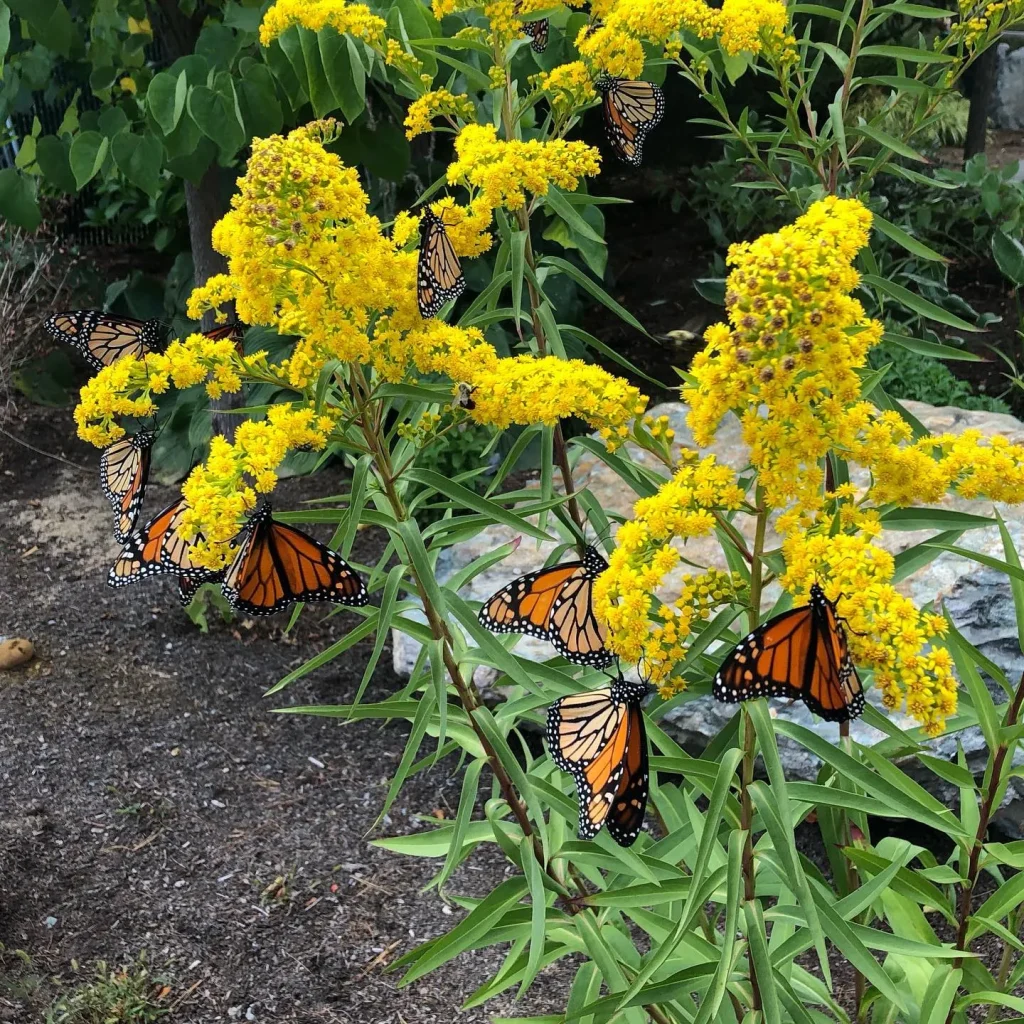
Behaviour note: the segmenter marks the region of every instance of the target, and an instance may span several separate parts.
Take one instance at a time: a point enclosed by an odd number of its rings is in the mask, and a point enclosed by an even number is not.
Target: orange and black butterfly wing
[[[712,691],[715,698],[729,704],[764,697],[782,697],[799,698],[803,696],[803,682],[812,650],[813,632],[813,614],[810,606],[804,606],[777,616],[748,634],[726,658],[715,677]]]
[[[108,585],[117,588],[129,585],[151,576],[169,572],[163,563],[162,555],[164,542],[172,523],[179,514],[179,508],[185,501],[180,499],[167,507],[140,529],[129,536],[120,555],[108,575]]]
[[[368,594],[359,576],[337,553],[297,529],[273,521],[269,504],[264,504],[251,518],[239,550],[225,576],[222,587],[225,597],[238,609],[252,615],[270,615],[295,602],[317,602],[328,601],[349,605],[362,605],[368,603]]]
[[[224,575],[222,570],[208,574],[180,575],[178,579],[178,594],[180,603],[186,608],[191,603],[198,591],[204,583],[211,582],[222,579]]]
[[[628,735],[621,777],[607,816],[607,828],[614,841],[624,847],[631,846],[638,836],[643,824],[649,792],[649,768],[644,713],[639,703],[629,703],[628,708]]]
[[[149,432],[141,432],[131,437],[125,437],[104,448],[100,458],[100,482],[102,491],[114,509],[115,517],[114,537],[120,543],[125,543],[135,526],[143,500],[150,466],[151,448],[156,436]]]
[[[813,656],[808,666],[801,697],[813,713],[828,721],[846,721],[859,717],[864,707],[863,689],[849,653],[845,631],[838,619],[833,605],[818,588],[813,587],[811,599],[815,632]]]
[[[202,332],[204,336],[213,341],[228,340],[232,341],[239,354],[243,354],[243,348],[245,333],[245,327],[241,322],[236,320],[216,327],[208,331]]]
[[[153,351],[161,338],[162,328],[158,321],[140,321],[132,318],[115,316],[94,310],[78,310],[56,313],[45,321],[44,328],[52,336],[68,344],[82,355],[95,370],[101,370],[127,354],[140,358],[148,352]]]
[[[648,781],[646,738],[640,701],[647,691],[646,686],[627,683],[621,677],[612,686],[570,695],[554,703],[548,711],[547,736],[549,749],[556,765],[571,774],[576,784],[580,809],[579,836],[585,839],[593,838],[607,821],[612,837],[621,845],[631,845],[639,832],[646,806]]]
[[[607,569],[607,563],[594,548],[588,547],[583,561],[565,562],[518,578],[484,602],[478,617],[483,626],[497,633],[524,633],[551,642],[566,659],[577,664],[605,667],[613,661],[614,655],[604,647],[604,631],[594,616],[592,606],[592,587],[594,579]]]
[[[548,19],[544,18],[539,20],[525,23],[524,27],[524,31],[531,39],[531,48],[537,53],[542,53],[546,49],[548,42],[550,28]]]
[[[605,646],[606,631],[593,612],[593,576],[583,573],[568,581],[555,599],[550,617],[550,631],[549,640],[560,654],[573,663],[605,668],[615,657]]]
[[[461,295],[466,286],[460,263],[440,217],[427,207],[423,214],[420,226],[420,243],[417,267],[417,299],[420,313],[425,319],[434,316],[445,303]]]
[[[664,94],[658,86],[648,82],[606,77],[598,82],[598,88],[602,91],[606,133],[610,145],[618,157],[632,166],[641,166],[643,141],[649,133],[662,119],[665,108]]]

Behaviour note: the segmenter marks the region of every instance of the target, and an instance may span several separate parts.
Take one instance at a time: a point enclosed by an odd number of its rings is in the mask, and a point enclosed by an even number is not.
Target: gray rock
[[[996,129],[1019,130],[1024,127],[1024,48],[1013,48],[1007,43],[1000,43],[997,48],[996,77],[990,107],[990,117]]]
[[[1012,597],[1007,578],[964,557],[944,553],[898,585],[918,605],[945,606],[964,635],[1015,682],[1024,670]],[[959,433],[972,427],[987,435],[999,433],[1016,443],[1024,443],[1024,424],[1010,415],[905,402],[908,409],[933,433]],[[666,729],[688,749],[697,753],[730,720],[736,709],[705,696],[686,701],[665,716]],[[542,565],[555,546],[524,537],[516,552],[478,576],[460,592],[470,602],[481,602],[513,578]],[[628,516],[637,497],[610,468],[589,453],[580,454],[573,471],[577,487],[588,487],[605,512]],[[437,566],[442,581],[516,535],[510,527],[493,526],[445,551]],[[1003,517],[1018,550],[1024,551],[1024,513],[1010,506],[947,496],[939,507],[992,517],[994,506]],[[984,741],[976,728],[928,742],[934,756],[954,761],[959,740],[974,770],[983,771],[985,759]],[[817,759],[786,737],[779,737],[780,753],[788,778],[814,780],[820,765]],[[739,468],[747,462],[738,421],[732,416],[721,426],[713,449],[720,461]],[[834,742],[838,728],[813,716],[802,703],[773,702],[772,715],[797,723]],[[956,543],[961,547],[1003,558],[1003,547],[997,525],[965,532]],[[1013,780],[1000,816],[1005,830],[1024,837],[1024,787]],[[700,565],[726,567],[714,537],[688,541],[685,556]],[[399,675],[409,676],[420,646],[397,631],[394,635],[394,666]],[[680,443],[693,444],[685,423],[686,405],[667,402],[651,410],[652,416],[668,415]],[[878,541],[895,555],[933,535],[934,531],[886,532]],[[542,641],[522,635],[515,645],[516,654],[540,663],[554,656],[553,648]],[[951,787],[909,760],[904,767],[943,800],[954,801],[956,796]],[[853,740],[870,746],[884,735],[859,719],[850,725]],[[486,691],[496,678],[493,670],[478,668],[474,679]],[[913,728],[913,719],[899,713],[890,717],[903,729]],[[651,457],[635,448],[630,455],[640,463]],[[769,528],[768,549],[778,543],[778,536]],[[852,475],[854,484],[866,485],[866,474]],[[739,522],[750,540],[753,523]],[[676,579],[667,581],[666,591],[678,590]],[[777,591],[766,595],[767,606],[774,602]],[[1005,699],[998,690],[997,702]]]

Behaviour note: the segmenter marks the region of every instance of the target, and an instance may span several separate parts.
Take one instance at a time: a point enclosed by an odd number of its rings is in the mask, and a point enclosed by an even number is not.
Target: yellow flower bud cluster
[[[619,528],[607,571],[594,582],[595,613],[608,629],[607,646],[626,661],[648,660],[654,673],[652,680],[659,685],[668,677],[674,663],[666,654],[665,623],[658,624],[662,633],[651,635],[649,619],[655,604],[655,593],[662,585],[667,574],[680,562],[680,552],[672,543],[712,533],[716,525],[715,512],[739,509],[745,498],[732,470],[718,463],[713,455],[700,459],[692,452],[684,450],[680,469],[653,495],[635,503],[633,518]],[[692,614],[682,615],[682,607],[693,607],[686,600],[678,608],[681,614],[673,619],[673,649],[688,635]]]
[[[472,100],[464,93],[454,94],[444,87],[427,92],[410,103],[404,123],[407,138],[412,139],[419,135],[433,131],[433,118],[444,116],[464,122],[475,121],[475,107]]]
[[[551,70],[532,77],[530,81],[541,91],[546,93],[553,112],[558,116],[568,116],[595,102],[597,98],[593,73],[582,61],[575,61],[557,66]]]
[[[195,544],[192,555],[198,563],[212,569],[222,569],[231,559],[233,550],[230,544],[244,523],[246,513],[255,507],[258,492],[269,493],[277,484],[277,470],[289,451],[299,448],[322,450],[335,423],[331,416],[316,414],[312,408],[289,404],[270,406],[264,420],[246,420],[238,425],[233,443],[221,436],[213,437],[207,463],[195,467],[183,485],[182,493],[188,504],[182,518],[182,531],[205,539]]]
[[[890,709],[903,708],[922,725],[928,735],[935,736],[945,729],[945,720],[957,710],[957,684],[948,650],[934,644],[946,631],[946,622],[941,616],[919,611],[910,599],[900,594],[891,583],[895,567],[892,555],[862,535],[830,534],[827,525],[808,532],[793,533],[782,543],[787,569],[780,582],[802,602],[808,595],[811,584],[817,581],[836,606],[838,615],[845,620],[845,630],[854,662],[874,668],[874,685],[881,690],[884,705]]]
[[[685,656],[685,644],[688,638],[716,612],[724,606],[742,601],[745,594],[746,586],[741,574],[711,569],[698,575],[683,575],[680,595],[674,602],[661,604],[655,615],[655,620],[645,640],[640,668],[646,680],[658,687],[660,694],[665,700],[686,688],[686,681],[678,672],[678,666]]]
[[[124,357],[99,371],[81,390],[75,416],[79,437],[99,447],[108,445],[123,435],[125,430],[116,422],[116,417],[147,417],[156,414],[156,405],[152,396],[164,393],[173,385],[177,390],[203,383],[210,398],[238,391],[241,385],[242,362],[231,339],[212,340],[200,332],[172,342],[163,353],[151,352],[140,358]],[[263,352],[249,358],[254,361],[263,359]]]

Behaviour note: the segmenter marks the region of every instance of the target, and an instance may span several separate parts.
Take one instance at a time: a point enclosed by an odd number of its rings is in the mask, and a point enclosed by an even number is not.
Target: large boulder
[[[1024,669],[1012,598],[1007,578],[968,559],[945,552],[901,582],[898,588],[918,605],[945,606],[964,635],[1015,681]],[[1024,423],[1006,414],[968,411],[908,401],[904,405],[934,434],[976,429],[987,435],[1000,434],[1017,443],[1024,443]],[[736,710],[705,695],[683,704],[666,715],[664,726],[687,748],[696,753],[730,720]],[[510,556],[478,576],[461,592],[467,600],[482,601],[512,579],[541,565],[553,546],[526,537]],[[573,472],[577,487],[588,487],[606,512],[629,517],[636,496],[609,467],[588,452],[582,452]],[[448,549],[437,566],[443,580],[487,552],[515,538],[514,529],[492,525],[474,538]],[[929,741],[935,757],[954,760],[959,740],[973,769],[982,772],[985,760],[984,742],[977,728]],[[730,416],[721,426],[713,449],[720,461],[741,469],[747,462],[739,421]],[[814,780],[820,763],[795,743],[780,736],[780,753],[789,778]],[[838,728],[811,715],[802,702],[774,702],[772,711],[780,718],[796,722],[835,742]],[[957,542],[958,546],[1002,558],[1004,550],[997,525],[966,531]],[[1012,781],[1000,818],[1007,833],[1024,836],[1024,785]],[[714,537],[690,540],[685,547],[686,558],[703,566],[726,568],[720,549]],[[681,403],[665,403],[650,410],[653,416],[668,415],[679,443],[693,445],[685,420],[688,407]],[[396,630],[394,637],[394,662],[397,673],[408,677],[420,646]],[[878,542],[896,554],[930,537],[935,531],[908,530],[884,533]],[[1018,549],[1024,551],[1024,514],[1019,507],[996,505]],[[938,507],[992,517],[993,502],[949,496]],[[518,655],[543,662],[555,654],[548,643],[523,635],[515,648]],[[911,763],[906,767],[941,798],[954,800],[953,790],[930,773],[916,773]],[[853,740],[872,745],[884,736],[859,719],[850,726]],[[478,670],[477,683],[486,690],[494,679],[485,670]],[[892,715],[897,725],[909,730],[915,723],[903,714]],[[753,525],[751,517],[741,517],[736,523],[751,537]],[[641,462],[652,457],[633,448],[630,456]],[[765,545],[770,549],[779,542],[771,529]],[[998,702],[1006,698],[997,686],[990,684]],[[867,483],[862,471],[852,482]],[[770,606],[778,592],[765,595]]]

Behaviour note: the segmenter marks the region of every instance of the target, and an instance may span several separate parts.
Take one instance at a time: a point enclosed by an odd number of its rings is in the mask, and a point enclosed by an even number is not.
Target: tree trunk
[[[194,269],[194,281],[197,286],[205,284],[210,277],[226,270],[226,260],[212,248],[211,236],[214,225],[229,209],[230,186],[228,182],[229,170],[214,164],[207,169],[198,185],[185,181],[186,207]],[[203,16],[200,12],[189,16],[184,13],[176,0],[155,0],[150,6],[151,21],[158,31],[169,62],[193,52],[203,23]],[[233,408],[242,403],[239,395],[226,395],[214,402],[213,430],[232,439],[236,417],[223,414],[216,410]],[[214,314],[210,312],[203,317],[200,329],[209,330],[214,326]]]
[[[964,163],[973,156],[985,152],[988,115],[991,98],[995,83],[997,63],[997,44],[993,44],[982,55],[974,65],[970,91],[970,108],[964,148]]]

